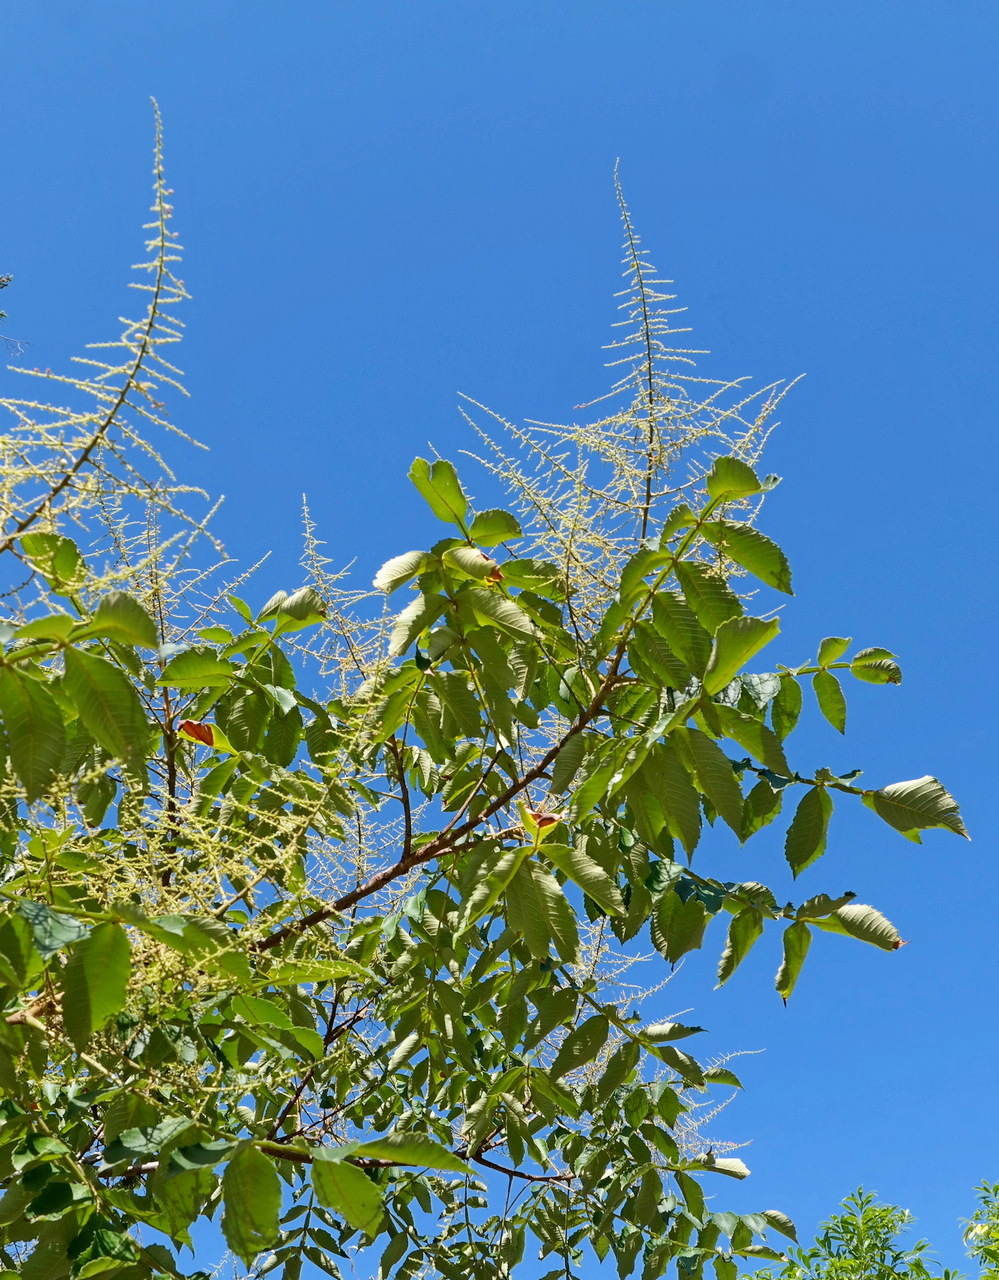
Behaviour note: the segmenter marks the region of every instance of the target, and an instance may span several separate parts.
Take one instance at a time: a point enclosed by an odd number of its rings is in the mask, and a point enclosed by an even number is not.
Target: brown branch
[[[551,1183],[572,1181],[577,1176],[571,1173],[556,1175],[534,1174],[506,1167],[492,1161],[482,1155],[472,1155],[470,1158],[479,1164],[510,1177],[514,1177],[533,1182],[544,1182]]]

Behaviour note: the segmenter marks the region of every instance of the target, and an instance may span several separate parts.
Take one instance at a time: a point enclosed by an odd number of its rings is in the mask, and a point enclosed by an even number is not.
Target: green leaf
[[[667,738],[651,747],[646,760],[640,767],[641,776],[658,800],[665,816],[669,833],[680,841],[688,855],[692,854],[700,838],[701,826],[700,806],[698,794],[674,744]]]
[[[560,958],[567,963],[574,963],[578,952],[578,934],[574,915],[555,878],[530,858],[518,868],[507,888],[507,917],[510,927],[521,933],[531,955],[540,960],[548,960],[550,943],[554,943]]]
[[[391,1160],[400,1164],[431,1168],[449,1172],[472,1173],[472,1169],[464,1160],[436,1141],[425,1135],[412,1132],[395,1132],[382,1137],[363,1143],[351,1151],[352,1156]]]
[[[72,596],[80,589],[86,580],[87,574],[86,564],[76,544],[67,537],[52,533],[30,533],[22,536],[20,540],[22,550],[36,567],[56,595]]]
[[[847,706],[840,682],[831,672],[823,670],[816,673],[813,677],[813,687],[820,710],[828,722],[841,733],[845,733]]]
[[[232,665],[221,658],[213,650],[202,648],[193,648],[179,654],[168,662],[156,685],[195,690],[229,686],[237,672]]]
[[[111,638],[132,645],[155,649],[159,644],[159,635],[156,624],[153,619],[136,598],[122,591],[113,591],[102,597],[92,618],[87,625],[87,633]]]
[[[273,1162],[250,1141],[239,1147],[227,1165],[222,1180],[223,1207],[222,1230],[227,1244],[248,1268],[257,1255],[275,1244],[280,1234],[279,1218],[281,1203],[281,1184]]]
[[[326,605],[322,596],[312,586],[304,586],[285,598],[278,608],[279,614],[303,623],[313,623],[325,617]]]
[[[456,525],[466,534],[465,519],[468,505],[454,466],[446,460],[438,459],[431,464],[421,457],[414,460],[409,473],[409,478],[439,519]]]
[[[311,1179],[317,1202],[341,1215],[349,1225],[373,1238],[377,1234],[384,1214],[383,1192],[362,1170],[337,1157],[333,1151],[323,1148],[315,1151],[311,1171]]]
[[[119,668],[103,658],[70,647],[64,654],[65,669],[64,687],[78,710],[80,718],[90,734],[109,754],[120,760],[132,774],[144,774],[150,734],[145,710],[130,680]]]
[[[689,1026],[676,1022],[660,1022],[642,1028],[640,1033],[643,1039],[654,1044],[660,1044],[686,1038],[690,1036],[704,1032],[704,1028],[693,1026]]]
[[[744,804],[742,837],[744,841],[774,820],[781,810],[783,792],[773,787],[767,779],[761,778],[753,787],[746,797]]]
[[[512,513],[501,509],[489,509],[475,514],[471,525],[470,538],[479,544],[491,548],[507,540],[523,536],[520,524]]]
[[[549,1074],[551,1079],[556,1080],[573,1070],[593,1060],[606,1042],[609,1032],[609,1020],[602,1014],[595,1014],[575,1028],[566,1038],[559,1051]]]
[[[420,594],[396,617],[389,643],[389,656],[398,656],[406,652],[424,631],[428,629],[445,610],[448,603],[447,598],[442,595]]]
[[[704,688],[710,695],[723,690],[742,669],[746,663],[779,633],[779,623],[776,619],[766,620],[750,617],[733,617],[720,624],[715,635],[713,647],[704,677]]]
[[[855,655],[850,664],[851,675],[863,681],[876,684],[900,684],[902,679],[902,672],[894,654],[884,648],[868,648]]]
[[[787,594],[792,594],[790,567],[785,555],[775,543],[747,523],[720,520],[703,524],[701,528],[704,537],[723,554],[767,584]]]
[[[447,549],[442,556],[442,563],[462,577],[484,580],[491,577],[498,569],[498,563],[476,547],[465,545],[460,545]]]
[[[59,772],[66,746],[65,716],[45,684],[25,676],[11,666],[0,668],[0,715],[2,715],[13,769],[25,790],[27,801],[32,803],[43,795]]]
[[[586,893],[608,913],[614,915],[625,915],[625,907],[618,886],[601,866],[580,849],[545,841],[540,854]]]
[[[815,786],[806,791],[797,807],[785,839],[785,856],[795,877],[817,860],[825,851],[829,823],[833,808],[833,802],[824,786]]]
[[[373,580],[373,586],[389,595],[410,580],[423,570],[427,557],[424,551],[409,551],[393,558],[383,564]]]
[[[797,982],[811,943],[811,932],[805,921],[796,921],[785,929],[783,937],[783,958],[775,980],[776,990],[785,1002],[791,995]]]
[[[722,622],[742,614],[743,608],[737,596],[731,591],[722,575],[705,564],[695,561],[680,561],[675,568],[675,574],[688,604],[706,630],[713,634]]]
[[[716,458],[706,478],[706,489],[711,498],[733,499],[761,493],[764,489],[754,470],[740,458],[729,456]]]
[[[865,792],[862,800],[890,825],[914,842],[921,843],[919,831],[933,828],[946,828],[966,838],[970,838],[960,815],[957,803],[936,778],[928,775],[918,779],[892,784],[880,790]]]
[[[636,673],[653,687],[685,690],[691,683],[691,673],[675,655],[666,641],[649,622],[639,621],[635,626],[628,647],[629,662]]]
[[[694,768],[699,789],[707,797],[725,822],[741,840],[742,830],[743,794],[737,777],[730,761],[714,741],[698,729],[688,728],[677,730],[675,735],[687,745]]]
[[[789,1217],[780,1211],[770,1210],[765,1210],[762,1215],[771,1227],[797,1244],[797,1234],[793,1223]]]
[[[894,951],[905,945],[896,928],[877,909],[865,904],[850,903],[839,908],[829,917],[814,922],[816,926],[826,931],[848,935],[888,951]]]
[[[63,992],[62,1013],[65,1030],[78,1051],[85,1047],[93,1033],[124,1008],[127,988],[131,972],[131,953],[128,938],[122,926],[113,922],[104,922],[96,926],[75,946],[61,975],[61,984]]]
[[[850,638],[834,637],[827,637],[821,641],[818,652],[817,665],[825,667],[838,660],[845,653],[851,642]]]
[[[651,931],[653,943],[672,965],[676,964],[682,956],[701,947],[709,916],[701,900],[693,895],[683,901],[676,892],[671,890],[661,896],[658,902]]]
[[[471,607],[480,623],[494,626],[516,639],[536,639],[537,632],[531,620],[517,604],[493,589],[478,587],[466,587],[461,591],[460,600]]]
[[[722,985],[730,978],[764,930],[762,912],[754,907],[744,907],[733,919],[730,924],[726,942],[721,958],[718,971],[718,987]]]
[[[16,905],[16,911],[30,926],[36,951],[46,961],[57,952],[84,937],[88,931],[87,927],[70,915],[53,911],[44,904],[20,899]]]
[[[713,710],[726,736],[735,741],[769,769],[783,777],[790,777],[792,773],[779,739],[768,727],[754,717],[725,704],[715,704]]]
[[[609,1059],[597,1086],[598,1103],[602,1105],[616,1089],[628,1081],[638,1063],[641,1053],[641,1048],[638,1042],[629,1038],[616,1049]]]
[[[550,789],[552,793],[561,794],[568,790],[585,754],[586,742],[583,733],[576,733],[562,744],[551,770]]]
[[[698,676],[703,674],[711,655],[712,643],[711,636],[700,623],[688,604],[675,593],[662,591],[656,594],[652,603],[652,614],[654,627],[671,649],[691,672]]]
[[[670,540],[680,532],[689,528],[695,523],[696,518],[689,505],[685,503],[681,503],[672,509],[664,524],[660,535],[659,544],[660,549],[666,549]]]
[[[796,728],[802,705],[802,693],[799,683],[793,675],[786,674],[780,676],[780,688],[771,705],[771,718],[774,731],[782,742]]]

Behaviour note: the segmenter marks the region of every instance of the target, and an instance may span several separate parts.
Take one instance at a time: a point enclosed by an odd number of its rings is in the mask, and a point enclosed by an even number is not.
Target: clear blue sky
[[[837,815],[830,854],[805,878],[809,891],[852,889],[891,916],[912,944],[894,956],[822,937],[787,1011],[771,990],[777,937],[721,993],[710,992],[713,954],[690,964],[667,998],[712,1030],[701,1052],[766,1049],[741,1065],[747,1089],[719,1125],[726,1136],[749,1140],[750,1182],[718,1186],[718,1206],[787,1209],[806,1233],[859,1182],[910,1208],[948,1262],[960,1263],[957,1218],[971,1211],[974,1182],[998,1178],[995,747],[995,590],[997,185],[999,11],[992,0],[352,0],[187,0],[5,5],[1,20],[0,271],[14,272],[5,332],[30,343],[25,362],[56,369],[87,340],[112,335],[149,197],[150,94],[160,99],[192,303],[183,363],[193,396],[178,417],[212,452],[170,451],[181,473],[228,498],[218,528],[245,564],[272,549],[257,595],[297,583],[300,494],[305,490],[332,552],[368,579],[382,559],[436,536],[403,475],[428,440],[451,457],[468,441],[455,404],[461,390],[512,418],[564,419],[608,385],[601,363],[618,283],[619,232],[610,176],[617,156],[634,216],[662,271],[675,279],[713,374],[807,377],[786,403],[768,466],[785,477],[763,519],[791,556],[799,594],[785,612],[782,660],[803,662],[827,633],[894,647],[905,660],[901,689],[856,688],[846,743],[813,724],[797,748],[801,765],[864,766],[873,785],[933,772],[961,798],[974,844],[934,832],[919,849],[862,812]],[[758,852],[720,849],[718,872],[783,882],[778,844],[764,839]]]

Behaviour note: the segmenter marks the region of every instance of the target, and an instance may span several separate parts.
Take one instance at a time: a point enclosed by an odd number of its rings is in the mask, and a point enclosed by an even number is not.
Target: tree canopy
[[[902,679],[892,650],[831,636],[795,668],[767,658],[792,581],[787,556],[757,525],[762,500],[778,479],[761,473],[758,459],[783,389],[705,382],[675,343],[672,300],[641,247],[625,205],[623,328],[611,351],[621,377],[595,421],[563,427],[478,426],[482,463],[510,494],[507,507],[475,507],[450,460],[416,458],[409,477],[441,527],[429,548],[401,550],[361,589],[332,567],[308,516],[303,581],[254,606],[242,579],[212,547],[208,504],[174,477],[164,456],[184,288],[158,143],[153,211],[139,283],[146,307],[73,375],[48,375],[50,397],[9,398],[1,481],[7,617],[0,625],[0,1002],[0,1257],[7,1271],[32,1279],[182,1276],[200,1224],[213,1218],[244,1265],[294,1278],[307,1261],[335,1276],[366,1248],[385,1277],[510,1275],[528,1249],[550,1260],[546,1280],[579,1275],[586,1252],[653,1280],[675,1261],[685,1275],[735,1280],[738,1258],[781,1259],[773,1234],[795,1237],[779,1210],[740,1215],[708,1208],[701,1175],[746,1176],[742,1161],[713,1151],[686,1122],[698,1098],[739,1083],[727,1065],[699,1063],[687,1049],[699,1027],[643,1019],[623,974],[651,944],[660,980],[723,919],[718,981],[726,983],[768,926],[784,933],[777,993],[791,997],[816,928],[892,951],[903,943],[889,920],[835,887],[783,904],[765,884],[712,876],[713,827],[744,843],[785,818],[784,854],[796,877],[825,854],[835,802],[862,805],[911,841],[933,828],[966,835],[954,799],[934,777],[874,785],[790,761],[787,744],[807,695],[837,730],[846,730],[845,678],[878,697]]]

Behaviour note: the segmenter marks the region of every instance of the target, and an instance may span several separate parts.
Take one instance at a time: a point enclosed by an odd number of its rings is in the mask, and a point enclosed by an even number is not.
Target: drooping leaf
[[[847,707],[841,684],[835,675],[828,671],[823,670],[813,674],[813,686],[819,707],[826,720],[841,733],[845,733]]]
[[[585,754],[586,742],[583,733],[578,733],[566,739],[561,748],[552,767],[550,788],[553,793],[560,794],[568,790]]]
[[[777,619],[767,620],[744,616],[730,618],[720,624],[715,635],[713,646],[704,676],[704,688],[709,693],[714,694],[725,688],[737,674],[741,672],[746,663],[779,633],[780,628]]]
[[[542,847],[543,857],[550,862],[570,880],[579,887],[610,914],[615,915],[625,914],[625,907],[618,887],[604,869],[581,849],[546,841]]]
[[[571,1071],[593,1060],[606,1042],[609,1032],[609,1021],[604,1014],[595,1014],[584,1021],[569,1034],[558,1052],[550,1073],[552,1079],[557,1079]]]
[[[223,1207],[222,1230],[229,1247],[248,1267],[262,1251],[272,1247],[278,1238],[281,1200],[281,1184],[273,1162],[251,1142],[245,1142],[237,1149],[226,1167],[222,1181]]]
[[[652,603],[652,615],[654,627],[689,671],[698,676],[703,675],[712,651],[712,641],[710,635],[684,600],[674,593],[665,591],[656,593]]]
[[[464,1160],[429,1136],[413,1132],[396,1132],[361,1144],[351,1154],[361,1157],[392,1160],[400,1164],[431,1168],[449,1172],[471,1173],[472,1169]]]
[[[771,785],[769,780],[761,778],[751,789],[745,799],[743,813],[743,822],[742,837],[744,841],[774,820],[781,810],[783,792]]]
[[[327,1148],[315,1150],[311,1171],[312,1186],[318,1203],[342,1216],[348,1224],[372,1237],[376,1235],[384,1213],[382,1190],[360,1169],[342,1159],[337,1158],[335,1152]]]
[[[150,734],[146,712],[131,682],[121,669],[102,657],[70,647],[64,654],[65,671],[64,685],[89,733],[109,754],[121,760],[129,772],[139,776],[144,774]]]
[[[129,942],[124,929],[115,922],[104,922],[97,925],[75,946],[61,975],[63,1024],[70,1039],[78,1050],[85,1047],[93,1033],[124,1008],[128,983],[131,971]]]
[[[406,652],[413,643],[425,630],[431,626],[447,607],[447,598],[442,595],[429,595],[421,593],[396,617],[389,643],[389,656],[398,656]]]
[[[726,942],[721,958],[718,971],[718,986],[722,985],[730,978],[764,930],[762,911],[754,907],[744,907],[733,919],[730,924]]]
[[[704,905],[698,897],[692,895],[684,901],[676,892],[671,890],[660,897],[651,929],[653,943],[672,965],[676,964],[682,956],[701,947],[709,917]]]
[[[790,777],[792,773],[779,739],[774,732],[754,717],[722,704],[716,704],[714,710],[725,735],[741,745],[770,770],[784,777]]]
[[[825,851],[829,823],[834,805],[826,787],[815,786],[806,791],[797,807],[785,839],[785,856],[795,877],[818,859]]]
[[[890,825],[914,842],[921,843],[919,831],[939,827],[948,829],[966,838],[970,838],[960,815],[957,802],[936,778],[928,775],[918,779],[892,784],[880,790],[865,792],[862,800]]]
[[[723,520],[705,522],[701,527],[703,536],[723,554],[767,584],[787,594],[792,594],[790,566],[784,553],[775,543],[749,524]]]
[[[780,688],[771,705],[771,720],[775,734],[782,741],[795,729],[799,718],[803,699],[800,685],[794,675],[786,674],[780,677]]]
[[[3,719],[13,769],[24,788],[28,802],[32,803],[44,794],[59,772],[66,746],[65,716],[44,683],[26,676],[14,668],[7,666],[0,669],[0,715]]]
[[[785,1002],[793,992],[809,949],[811,941],[811,932],[805,921],[795,921],[785,929],[783,937],[783,958],[776,977],[775,986],[778,993]]]
[[[680,841],[688,855],[693,853],[700,838],[701,824],[699,797],[689,774],[674,744],[668,738],[653,745],[640,768],[642,776],[662,807],[670,834]]]
[[[797,1244],[797,1235],[793,1222],[784,1213],[774,1210],[765,1210],[762,1215],[771,1227]]]
[[[437,518],[456,525],[464,532],[468,505],[453,464],[445,460],[437,459],[432,464],[417,456],[411,467],[408,477],[426,501]]]
[[[740,839],[742,835],[743,794],[737,777],[730,761],[714,741],[698,729],[689,728],[676,731],[676,736],[686,743],[694,768],[699,788],[708,798],[721,817]]]
[[[488,509],[476,514],[473,519],[470,531],[470,538],[479,544],[491,548],[507,540],[522,537],[522,531],[519,523],[514,515],[508,511],[500,509]]]

